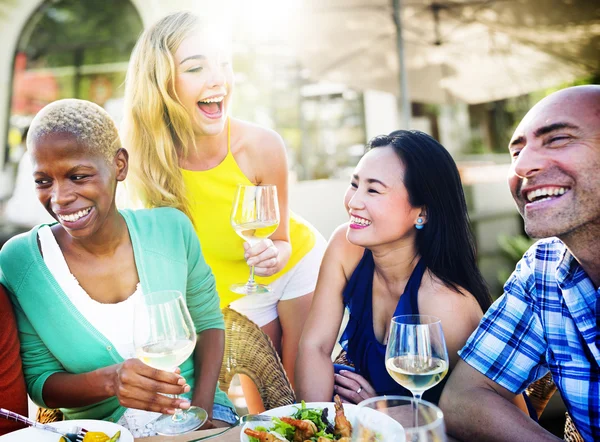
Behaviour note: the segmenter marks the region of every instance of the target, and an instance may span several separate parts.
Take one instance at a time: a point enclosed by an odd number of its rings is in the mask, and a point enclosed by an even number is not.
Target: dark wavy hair
[[[465,198],[458,170],[454,161],[449,153],[440,143],[430,136],[417,130],[398,130],[389,134],[375,137],[367,144],[367,150],[387,146],[392,147],[405,167],[404,184],[408,192],[410,204],[414,207],[425,206],[427,211],[427,222],[422,229],[417,231],[416,240],[417,250],[428,269],[446,285],[461,294],[460,287],[470,292],[475,298],[485,313],[492,301],[488,287],[477,266],[475,243],[471,231]]]

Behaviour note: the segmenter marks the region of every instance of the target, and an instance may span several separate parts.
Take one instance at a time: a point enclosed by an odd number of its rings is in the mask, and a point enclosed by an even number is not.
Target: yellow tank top
[[[218,166],[206,171],[193,171],[181,169],[186,188],[195,229],[199,238],[203,255],[215,275],[216,285],[221,301],[221,308],[244,296],[231,292],[228,288],[235,283],[243,283],[247,281],[250,269],[244,258],[243,240],[235,232],[230,222],[231,209],[238,184],[252,185],[253,184],[243,173],[235,161],[230,148],[229,123],[228,126],[228,154]],[[289,227],[292,251],[289,261],[278,274],[268,277],[255,277],[258,283],[268,284],[292,268],[311,250],[315,243],[315,234],[307,224],[297,215],[290,213]]]

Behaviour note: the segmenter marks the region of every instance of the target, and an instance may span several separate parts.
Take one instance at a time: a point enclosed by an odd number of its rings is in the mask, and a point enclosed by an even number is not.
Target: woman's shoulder
[[[324,259],[335,260],[340,264],[347,279],[351,276],[359,263],[365,251],[363,247],[350,243],[346,237],[348,223],[344,223],[336,228],[332,234],[328,244],[326,253]]]
[[[475,297],[468,291],[461,287],[457,287],[459,291],[447,285],[429,270],[425,271],[419,291],[419,311],[423,314],[429,314],[443,319],[445,317],[460,317],[468,323],[478,324],[483,314],[483,313]]]
[[[27,232],[22,233],[11,238],[4,244],[0,250],[0,281],[10,287],[15,287],[20,285],[21,281],[29,275],[40,275],[42,274],[31,270],[36,268],[35,266],[37,261],[36,252],[39,256],[39,251],[37,243],[37,232],[41,226],[37,226]]]
[[[170,220],[187,220],[187,216],[180,210],[172,207],[153,207],[155,208],[133,209],[120,209],[120,212],[129,219],[135,219],[142,222],[152,220],[161,220],[165,219]]]
[[[259,153],[263,155],[266,153],[276,153],[286,151],[282,137],[276,132],[270,129],[247,121],[236,119],[231,119],[231,136],[232,154],[241,153],[240,150],[246,151],[249,153]]]
[[[177,232],[184,228],[189,228],[194,230],[190,220],[183,212],[178,209],[170,207],[156,207],[158,208],[140,209],[121,209],[120,211],[127,220],[129,226],[133,226],[137,231],[145,234],[152,235],[156,234],[163,235],[170,231]]]
[[[42,225],[34,227],[30,230],[11,237],[0,249],[0,256],[10,260],[18,256],[23,257],[32,253],[32,244],[37,244],[37,232]]]

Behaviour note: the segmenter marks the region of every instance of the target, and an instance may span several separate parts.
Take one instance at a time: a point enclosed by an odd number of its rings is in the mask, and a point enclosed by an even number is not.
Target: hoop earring
[[[418,231],[419,230],[423,229],[424,225],[423,222],[424,222],[423,218],[419,217],[417,220],[417,224],[416,222],[415,227]]]

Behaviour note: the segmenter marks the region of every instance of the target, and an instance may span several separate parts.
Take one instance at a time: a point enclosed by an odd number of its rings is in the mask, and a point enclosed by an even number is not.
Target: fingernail
[[[190,391],[191,389],[191,387],[190,386],[186,384],[184,388],[184,393],[186,393]]]
[[[186,381],[185,378],[181,377],[180,377],[177,382],[178,385],[185,385]]]
[[[180,403],[179,408],[184,409],[190,408],[191,404],[189,401],[183,401],[181,402]]]
[[[347,370],[340,370],[339,373],[342,374],[343,374],[347,373]]]

